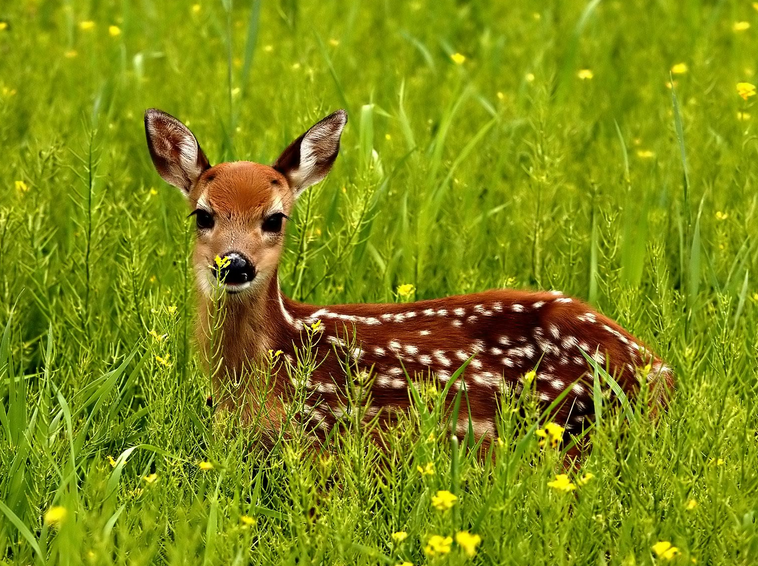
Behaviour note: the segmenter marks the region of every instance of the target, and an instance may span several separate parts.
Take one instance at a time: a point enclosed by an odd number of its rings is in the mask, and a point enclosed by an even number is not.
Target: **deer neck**
[[[283,299],[280,290],[276,271],[261,288],[259,292],[252,294],[246,294],[241,297],[227,296],[217,305],[210,297],[204,296],[201,304],[200,339],[207,360],[212,363],[212,352],[215,348],[222,359],[222,368],[229,377],[241,377],[244,372],[266,363],[269,350],[274,349],[281,340],[281,330],[286,327],[285,310],[281,307]]]

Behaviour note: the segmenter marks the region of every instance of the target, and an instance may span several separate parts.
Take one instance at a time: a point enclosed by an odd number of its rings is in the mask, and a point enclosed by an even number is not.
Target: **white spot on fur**
[[[502,354],[503,353],[502,349],[495,347],[494,347],[490,349],[490,353],[493,355],[498,356]]]
[[[418,352],[418,347],[417,347],[413,345],[406,345],[404,348],[405,353],[408,355],[412,356],[417,354]]]
[[[461,317],[465,315],[465,310],[462,308],[457,308],[453,311],[455,315]]]
[[[559,339],[560,335],[560,331],[557,325],[551,323],[551,324],[548,325],[548,330],[555,340]]]
[[[502,304],[501,302],[497,302],[492,305],[492,309],[496,312],[500,313],[503,309]]]
[[[477,318],[475,315],[472,315],[467,318],[466,322],[471,324],[472,323],[476,322]]]
[[[448,315],[448,311],[445,309],[441,309],[437,310],[437,316],[444,317],[445,317]]]
[[[594,323],[596,322],[596,317],[593,313],[589,312],[586,313],[582,315],[577,315],[577,319],[583,322]]]
[[[525,310],[523,305],[516,303],[515,303],[511,305],[511,310],[514,312],[524,312]]]
[[[434,309],[428,308],[423,311],[423,314],[427,316],[433,316],[435,312]]]
[[[424,354],[425,355],[420,355],[418,358],[419,363],[426,366],[430,366],[432,364],[432,360],[431,356]]]
[[[505,346],[509,346],[512,342],[508,336],[502,336],[498,338],[498,343],[499,343]]]
[[[452,325],[457,327],[461,327],[462,326],[462,322],[460,320],[456,319],[457,320],[452,321]]]
[[[427,336],[431,334],[431,331],[429,330],[421,330],[419,333],[419,335],[423,336]]]
[[[440,350],[435,350],[433,353],[434,358],[441,364],[448,368],[451,364],[451,360],[447,357],[445,355],[444,351]]]
[[[538,309],[544,306],[545,302],[543,301],[538,301],[532,304],[533,308]]]
[[[401,347],[400,343],[396,340],[391,340],[388,346],[391,351],[396,352],[400,351]]]
[[[567,297],[562,297],[555,299],[554,303],[555,302],[558,303],[566,303],[564,304],[572,303],[573,301],[571,298]]]
[[[386,354],[386,350],[384,348],[380,347],[376,347],[375,349],[374,347],[374,353],[378,356],[383,356]]]

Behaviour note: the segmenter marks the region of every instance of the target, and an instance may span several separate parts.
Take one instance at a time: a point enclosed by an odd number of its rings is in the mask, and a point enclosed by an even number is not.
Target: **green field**
[[[0,564],[526,564],[755,564],[758,560],[758,285],[757,98],[738,94],[737,83],[757,82],[758,8],[746,1],[435,1],[310,2],[301,0],[168,2],[13,0],[0,7]],[[241,158],[269,164],[307,126],[339,107],[350,112],[340,156],[326,181],[303,194],[291,223],[279,277],[285,294],[312,303],[398,301],[397,286],[412,283],[417,299],[496,288],[557,289],[587,300],[652,346],[676,370],[677,388],[668,411],[654,421],[642,402],[604,408],[592,431],[593,449],[577,469],[565,470],[559,450],[538,445],[535,411],[513,412],[522,400],[504,399],[501,441],[490,459],[451,439],[440,415],[441,399],[430,392],[389,436],[389,448],[381,453],[364,428],[346,419],[344,433],[319,449],[298,433],[265,448],[257,430],[242,430],[207,407],[211,378],[194,345],[196,310],[190,256],[194,228],[182,195],[159,178],[147,153],[142,118],[147,107],[159,107],[189,124],[213,163]],[[432,505],[439,489],[458,497],[447,512]],[[566,471],[577,489],[567,492],[548,485]],[[452,541],[462,530],[482,537],[476,548]]]

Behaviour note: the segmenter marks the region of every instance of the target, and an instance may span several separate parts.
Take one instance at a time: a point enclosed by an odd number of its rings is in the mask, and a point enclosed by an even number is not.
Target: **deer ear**
[[[317,123],[293,142],[284,151],[272,167],[285,176],[297,197],[308,187],[321,181],[329,172],[339,152],[341,133],[347,122],[347,113],[343,110],[338,110]]]
[[[177,119],[166,113],[156,109],[148,109],[145,113],[145,127],[148,147],[154,166],[163,179],[170,184],[180,189],[186,195],[200,176],[210,165],[197,140],[190,130]]]

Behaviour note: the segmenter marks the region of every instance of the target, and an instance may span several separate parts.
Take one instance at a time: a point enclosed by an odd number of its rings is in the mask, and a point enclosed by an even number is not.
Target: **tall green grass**
[[[753,564],[758,557],[758,468],[756,258],[756,145],[754,100],[737,97],[736,82],[755,82],[758,14],[749,3],[729,2],[435,2],[199,2],[22,0],[0,5],[0,195],[0,562],[18,564],[463,564],[666,564],[651,548],[667,540],[682,552],[672,563]],[[201,365],[193,342],[195,305],[190,258],[192,231],[181,195],[158,178],[146,153],[141,115],[148,106],[162,108],[189,124],[213,162],[240,158],[269,163],[305,128],[339,106],[351,112],[340,156],[328,180],[300,197],[279,276],[289,296],[318,303],[396,300],[396,286],[412,282],[420,299],[498,287],[555,288],[588,300],[650,344],[677,372],[677,390],[667,411],[651,419],[644,398],[611,407],[600,395],[591,453],[569,477],[576,484],[588,472],[595,477],[568,494],[547,485],[565,470],[563,455],[538,443],[539,414],[528,399],[503,398],[495,454],[481,459],[471,438],[452,439],[440,408],[445,394],[459,409],[466,399],[419,384],[412,410],[379,444],[358,420],[365,398],[359,381],[343,430],[319,448],[301,433],[265,442],[259,429],[236,430],[233,416],[214,416],[207,403],[211,371]],[[467,530],[483,539],[473,559],[454,541],[449,554],[432,558],[423,551],[432,535],[453,536]],[[450,511],[440,512],[431,505],[438,489],[459,497]],[[66,511],[62,520],[44,514],[58,506]],[[669,75],[676,63],[687,63],[686,74]],[[597,388],[613,386],[598,370]],[[736,21],[748,21],[753,27],[735,32]]]

